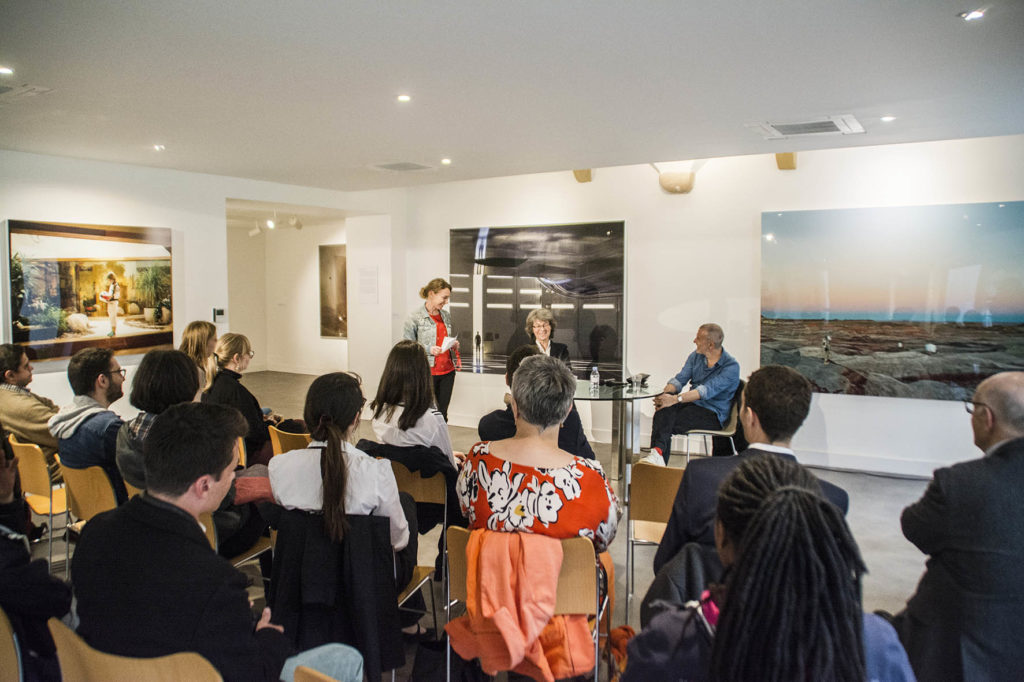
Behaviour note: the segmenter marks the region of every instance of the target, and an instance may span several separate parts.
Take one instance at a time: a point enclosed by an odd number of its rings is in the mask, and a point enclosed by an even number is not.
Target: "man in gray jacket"
[[[126,489],[116,463],[116,442],[118,432],[123,422],[119,416],[108,408],[122,396],[126,371],[122,369],[110,348],[87,348],[76,353],[68,364],[68,378],[75,395],[72,403],[63,407],[49,422],[49,430],[57,440],[62,464],[65,468],[82,469],[98,465],[106,471],[119,504],[127,499]]]

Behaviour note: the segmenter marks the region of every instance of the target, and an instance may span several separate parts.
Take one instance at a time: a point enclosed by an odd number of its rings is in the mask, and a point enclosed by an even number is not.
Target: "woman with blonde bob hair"
[[[426,352],[438,410],[447,422],[447,410],[451,398],[456,370],[461,361],[458,354],[459,344],[457,340],[451,343],[449,349],[443,350],[445,339],[453,336],[454,331],[450,314],[445,308],[450,298],[452,285],[443,278],[434,278],[421,288],[419,294],[425,301],[424,305],[416,308],[407,316],[403,331],[403,338],[419,343]]]
[[[191,358],[198,368],[200,389],[204,391],[208,390],[217,371],[217,364],[214,354],[217,344],[217,329],[213,323],[199,320],[190,322],[185,328],[179,349]]]
[[[570,361],[568,347],[564,344],[553,342],[554,332],[557,326],[551,310],[546,308],[538,308],[531,311],[526,318],[525,329],[526,333],[537,346],[542,354],[557,358],[568,365]]]
[[[265,416],[257,398],[240,383],[241,375],[248,367],[252,358],[255,354],[247,337],[241,334],[227,333],[220,337],[216,345],[214,356],[216,360],[217,371],[210,384],[210,388],[202,395],[202,402],[206,402],[234,407],[244,416],[249,425],[249,432],[245,439],[245,446],[249,463],[267,464],[273,454],[267,424],[268,419],[274,424],[280,419],[272,415]]]

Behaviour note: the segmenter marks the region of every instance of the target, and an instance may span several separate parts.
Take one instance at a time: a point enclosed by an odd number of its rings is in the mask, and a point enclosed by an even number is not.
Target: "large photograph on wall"
[[[761,365],[776,363],[794,367],[806,376],[818,392],[947,400],[968,399],[981,381],[1000,371],[1024,369],[1024,201],[930,206],[825,210],[762,213]]]
[[[327,338],[347,338],[347,288],[346,245],[319,245],[320,320],[320,336]]]
[[[49,223],[10,220],[7,224],[10,283],[10,316],[9,339],[30,349],[30,358],[41,360],[69,357],[82,348],[100,346],[133,353],[172,345],[171,229]]]
[[[450,309],[463,356],[463,370],[504,375],[507,356],[518,346],[535,342],[524,326],[529,312],[542,308],[551,312],[555,327],[550,342],[567,345],[571,368],[581,378],[596,364],[604,377],[622,378],[623,362],[624,222],[513,227],[454,229],[450,231],[450,260],[452,291]],[[466,362],[472,348],[472,363]]]

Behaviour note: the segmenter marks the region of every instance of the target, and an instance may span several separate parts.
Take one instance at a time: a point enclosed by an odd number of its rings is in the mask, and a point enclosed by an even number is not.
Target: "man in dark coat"
[[[674,501],[672,513],[654,559],[655,574],[687,544],[693,541],[704,546],[709,556],[714,554],[714,522],[718,489],[723,480],[747,458],[766,452],[795,461],[795,456],[789,447],[790,441],[804,421],[809,411],[812,393],[810,383],[794,369],[777,365],[770,365],[753,372],[744,390],[739,416],[751,447],[736,456],[704,458],[691,461],[685,471]],[[843,489],[825,481],[820,482],[826,497],[845,514],[848,510],[849,496]]]
[[[937,470],[922,499],[903,510],[901,521],[904,536],[930,557],[917,590],[894,622],[919,680],[1019,680],[1024,672],[1024,480],[1024,372],[1004,372],[983,381],[966,407],[970,414],[975,444],[985,453],[984,457]]]
[[[595,459],[595,455],[584,433],[580,416],[574,404],[559,431],[558,447],[574,455],[589,459]],[[510,402],[511,396],[506,393],[506,408],[488,413],[481,418],[478,425],[479,438],[485,441],[500,440],[513,437],[516,433],[515,419]],[[514,350],[507,359],[505,380],[507,385],[511,387],[512,377],[524,358],[540,352],[535,345],[524,345]]]
[[[156,419],[144,444],[147,491],[115,509],[95,516],[86,524],[73,559],[72,574],[80,621],[79,634],[92,646],[104,652],[133,657],[152,657],[194,650],[212,663],[226,681],[290,680],[296,665],[308,665],[338,680],[362,680],[362,659],[357,651],[340,644],[330,644],[295,655],[280,626],[272,624],[269,607],[257,621],[250,610],[246,577],[211,548],[199,519],[201,514],[217,509],[232,483],[237,462],[237,439],[249,430],[243,417],[233,408],[219,405],[187,403],[170,407]]]

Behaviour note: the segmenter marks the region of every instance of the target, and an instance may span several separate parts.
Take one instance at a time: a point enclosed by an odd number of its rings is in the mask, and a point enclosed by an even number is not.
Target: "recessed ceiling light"
[[[411,101],[411,96],[406,94],[401,94],[397,96],[397,101],[399,102],[406,103]]]
[[[451,165],[452,162],[450,158],[444,158],[442,159],[441,160],[441,164],[444,165]]]
[[[165,151],[166,147],[162,144],[153,144],[153,149],[158,152],[160,152]]]
[[[983,8],[979,9],[976,9],[959,13],[957,16],[965,21],[969,21],[978,20],[983,18],[986,10]]]
[[[274,229],[275,227],[275,221],[270,219],[266,220],[266,225],[268,229]]]
[[[881,116],[880,121],[887,123],[896,120],[895,116],[888,115],[886,116]]]
[[[0,66],[0,74],[7,75],[12,75],[14,72],[12,68],[4,66]]]

